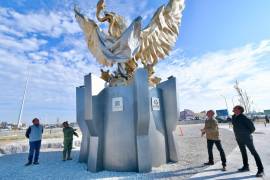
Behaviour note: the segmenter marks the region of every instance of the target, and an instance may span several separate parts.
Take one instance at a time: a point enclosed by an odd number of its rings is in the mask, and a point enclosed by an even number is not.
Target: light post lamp
[[[234,99],[234,98],[238,96],[239,95],[235,95],[231,98],[233,106],[234,107],[235,106]]]
[[[223,95],[220,95],[222,98],[223,96],[226,106],[228,112],[228,105],[226,97]]]
[[[28,87],[29,80],[30,74],[29,75],[28,65],[27,67],[27,76],[25,86],[23,95],[21,104],[20,108],[19,115],[17,123],[17,129],[19,129],[22,125],[22,118],[23,112],[25,101],[26,96]]]

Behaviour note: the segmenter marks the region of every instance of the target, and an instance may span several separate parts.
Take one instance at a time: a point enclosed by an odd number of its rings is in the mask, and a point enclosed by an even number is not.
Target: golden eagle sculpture
[[[141,27],[142,17],[137,17],[128,27],[124,18],[121,16],[113,12],[107,12],[105,9],[105,4],[104,0],[99,0],[97,4],[96,18],[100,22],[108,22],[108,32],[104,32],[95,21],[90,19],[81,13],[78,7],[74,8],[76,18],[85,35],[88,48],[99,63],[105,66],[110,66],[117,65],[117,69],[112,73],[101,69],[101,78],[108,82],[110,86],[125,85],[129,83],[133,78],[134,73],[138,66],[139,60],[147,70],[148,72],[150,84],[154,85],[160,82],[160,78],[154,76],[154,67],[160,59],[166,58],[176,41],[179,34],[179,26],[181,22],[182,14],[184,7],[184,0],[169,0],[168,5],[163,5],[157,9],[148,26],[143,29]]]

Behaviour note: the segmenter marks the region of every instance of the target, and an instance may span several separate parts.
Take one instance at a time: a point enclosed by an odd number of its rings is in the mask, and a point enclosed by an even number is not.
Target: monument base
[[[102,170],[121,171],[150,172],[153,166],[158,166],[170,162],[177,162],[178,158],[177,143],[175,130],[179,116],[177,97],[176,79],[173,77],[159,84],[154,88],[148,86],[148,76],[145,69],[138,69],[135,75],[133,83],[127,86],[111,87],[104,88],[97,96],[92,96],[92,91],[91,74],[85,76],[84,85],[76,89],[77,107],[77,120],[83,135],[82,140],[79,161],[87,163],[88,170],[92,172],[97,172]]]

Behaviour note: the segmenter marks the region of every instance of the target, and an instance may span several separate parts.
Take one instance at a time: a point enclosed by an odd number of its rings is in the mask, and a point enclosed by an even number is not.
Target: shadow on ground
[[[154,168],[152,172],[148,173],[122,172],[110,172],[106,171],[95,173],[88,172],[86,165],[82,163],[78,163],[78,151],[73,152],[74,159],[70,161],[63,162],[61,159],[62,152],[58,151],[54,152],[41,152],[40,157],[40,165],[33,165],[26,167],[24,165],[27,161],[27,154],[23,153],[19,154],[8,155],[0,157],[0,173],[1,171],[0,179],[2,180],[17,179],[15,180],[41,179],[51,180],[62,179],[68,180],[75,179],[87,180],[88,179],[105,179],[112,178],[119,179],[117,178],[126,179],[185,179],[199,172],[205,172],[210,170],[201,170],[206,167],[201,165],[170,171],[167,169],[171,166],[175,166],[176,164],[164,165],[167,167],[158,168]],[[210,171],[220,171],[220,169],[214,169]]]
[[[152,172],[148,173],[124,172],[114,172],[104,171],[96,173],[87,172],[86,164],[82,163],[78,163],[78,158],[79,152],[74,150],[73,155],[74,160],[63,162],[62,160],[62,152],[58,151],[50,152],[41,152],[40,157],[40,165],[34,165],[27,167],[24,166],[27,160],[27,153],[8,155],[0,157],[0,180],[7,180],[13,179],[20,180],[39,179],[54,180],[59,179],[71,180],[75,179],[77,180],[100,179],[178,179],[176,180],[187,179],[199,172],[207,172],[206,166],[202,166],[203,162],[207,161],[206,141],[204,138],[200,138],[200,132],[201,125],[195,126],[187,126],[182,128],[184,132],[184,136],[178,137],[179,144],[178,148],[180,152],[180,161],[177,163],[170,163],[157,168],[153,168]],[[226,153],[228,154],[235,148],[235,143],[231,140],[233,136],[232,132],[225,130],[221,130],[221,135],[224,139],[223,144]],[[219,155],[215,149],[215,161],[219,161]],[[214,169],[213,171],[220,171],[220,169]]]

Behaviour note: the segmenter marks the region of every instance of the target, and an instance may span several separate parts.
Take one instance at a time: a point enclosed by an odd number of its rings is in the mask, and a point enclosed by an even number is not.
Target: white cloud
[[[13,102],[8,106],[14,111],[11,117],[13,121],[17,118],[19,107],[27,74],[27,71],[30,72],[30,77],[29,86],[27,94],[27,99],[25,105],[25,109],[24,120],[28,120],[32,118],[34,114],[35,114],[42,118],[48,120],[56,119],[57,115],[68,120],[75,121],[75,88],[83,84],[83,76],[90,72],[97,72],[98,68],[93,65],[88,64],[84,61],[79,61],[77,68],[65,66],[65,60],[54,60],[47,62],[42,62],[31,64],[26,60],[27,56],[19,55],[17,56],[13,54],[11,55],[5,51],[0,51],[0,56],[5,57],[0,59],[0,88],[1,86],[0,98],[2,103],[8,103]],[[97,81],[98,78],[95,77],[95,86],[94,91],[96,92],[105,85],[103,81]],[[6,104],[0,104],[1,109],[0,114],[2,114],[6,109]],[[58,112],[52,114],[51,110],[58,111]],[[4,60],[9,57],[8,61]],[[43,52],[38,53],[43,55]]]
[[[269,79],[270,75],[270,62],[266,59],[270,59],[270,40],[260,42],[258,45],[251,44],[235,49],[208,53],[199,57],[188,59],[189,58],[184,58],[178,55],[173,55],[167,60],[160,62],[157,69],[157,73],[164,78],[173,75],[178,78],[178,85],[180,89],[180,99],[181,109],[188,108],[198,111],[211,108],[225,108],[225,103],[223,99],[220,95],[225,95],[231,107],[232,106],[231,99],[236,93],[233,87],[235,81],[239,80],[242,87],[247,90],[248,93],[256,104],[256,108],[260,110],[270,107],[269,98],[270,100],[270,94],[266,92],[270,87]]]
[[[1,13],[0,18],[1,23],[0,30],[0,85],[1,89],[0,94],[0,114],[1,120],[10,120],[15,121],[17,117],[28,70],[30,73],[30,79],[23,119],[29,121],[33,116],[37,116],[47,120],[52,120],[59,117],[74,121],[75,119],[75,88],[83,84],[83,76],[90,72],[98,74],[99,70],[98,66],[92,58],[89,53],[82,33],[74,19],[73,11],[60,11],[61,13],[52,11],[48,15],[43,11],[31,12],[24,14],[11,9],[0,8]],[[94,91],[96,92],[105,85],[103,81],[95,81],[99,78],[94,78],[95,86]],[[49,44],[54,39],[63,36],[63,40],[57,40],[56,44]],[[48,38],[43,37],[45,34]],[[8,119],[2,119],[3,117]]]
[[[0,26],[0,30],[5,31],[10,28],[13,33],[21,32],[26,33],[37,33],[48,36],[53,37],[58,37],[64,33],[68,34],[72,34],[76,33],[81,32],[80,28],[75,20],[73,12],[71,11],[65,14],[60,12],[53,11],[49,13],[45,11],[31,12],[25,14],[14,11],[16,10],[0,8],[1,13],[0,18],[1,22],[2,22],[7,26]]]
[[[7,26],[3,24],[0,24],[0,30],[1,34],[4,33],[5,34],[9,34],[14,35],[18,37],[23,37],[24,36],[23,33],[20,32],[10,28]]]
[[[26,78],[26,71],[30,72],[29,90],[27,96],[23,118],[29,120],[33,117],[37,116],[47,120],[52,120],[58,118],[75,121],[75,87],[83,84],[83,76],[91,71],[95,74],[99,74],[99,66],[90,54],[88,50],[82,33],[74,19],[74,15],[71,9],[65,10],[61,9],[58,11],[54,9],[47,14],[45,10],[25,13],[20,13],[13,10],[0,7],[0,85],[1,89],[0,94],[0,118],[5,117],[10,117],[6,120],[16,120]],[[235,94],[233,87],[233,82],[238,78],[241,84],[253,98],[257,108],[262,108],[270,106],[270,104],[264,99],[270,99],[268,91],[270,89],[269,74],[269,64],[266,59],[266,57],[270,58],[270,41],[263,41],[256,45],[248,45],[235,49],[209,53],[199,57],[188,58],[184,57],[180,48],[173,51],[169,57],[158,65],[157,72],[164,78],[173,75],[178,78],[180,91],[180,102],[181,108],[188,108],[196,110],[201,110],[211,108],[224,108],[224,102],[220,95],[222,94],[230,98]],[[134,15],[141,15],[147,18],[151,17],[152,10],[146,11],[145,9],[147,0],[141,3],[124,1],[108,1],[109,6],[107,10],[116,9],[118,13],[130,19],[134,18]],[[81,8],[85,8],[90,17],[94,18],[95,4],[91,1],[86,1],[79,4]],[[99,89],[103,87],[104,82],[100,81],[95,76],[94,91],[98,92]],[[59,39],[55,45],[51,40]]]
[[[0,40],[1,38],[0,44],[0,48],[4,49],[8,49],[12,51],[23,52],[29,51],[33,51],[38,50],[40,46],[48,42],[45,40],[38,39],[33,37],[29,38],[24,38],[20,39],[14,38],[14,37],[1,34],[0,35]]]

